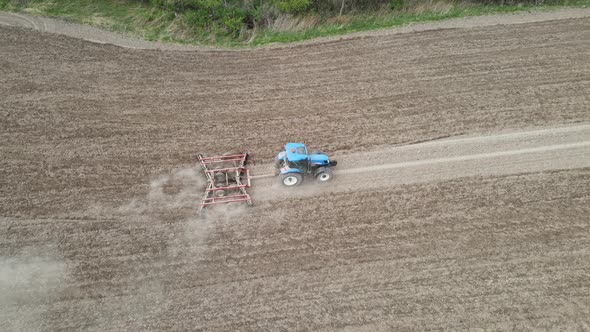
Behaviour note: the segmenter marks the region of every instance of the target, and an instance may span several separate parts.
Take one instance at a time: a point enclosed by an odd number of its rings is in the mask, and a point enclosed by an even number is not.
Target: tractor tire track
[[[366,173],[389,170],[399,168],[405,168],[443,163],[458,162],[462,162],[474,160],[503,157],[508,156],[514,156],[523,154],[538,153],[569,149],[582,148],[590,146],[590,141],[584,141],[584,142],[565,144],[552,145],[534,148],[529,148],[497,152],[453,157],[421,160],[410,162],[365,167],[361,168],[346,169],[338,173],[341,174],[349,174]],[[586,163],[580,167],[587,167]],[[581,161],[586,161],[582,157]]]
[[[322,195],[342,191],[362,191],[405,184],[447,180],[464,177],[475,176],[503,175],[564,169],[572,169],[590,167],[590,124],[482,136],[445,139],[412,145],[389,148],[357,154],[334,156],[339,163],[334,172],[336,178],[328,184],[319,186],[310,176],[301,187],[285,188],[280,185],[272,170],[272,165],[257,166],[252,170],[261,174],[253,176],[255,192],[254,199],[268,200],[283,199],[290,196],[301,197],[309,195]],[[359,164],[364,166],[354,167]]]

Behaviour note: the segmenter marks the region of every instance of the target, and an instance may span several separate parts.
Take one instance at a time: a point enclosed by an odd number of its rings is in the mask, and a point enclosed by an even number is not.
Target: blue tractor
[[[275,163],[275,167],[279,169],[279,174],[281,182],[284,186],[291,187],[299,185],[303,182],[304,177],[310,175],[314,176],[317,182],[322,183],[328,182],[333,178],[332,167],[336,166],[338,162],[329,159],[328,155],[318,150],[309,153],[307,147],[302,143],[287,143],[284,150],[277,155]]]

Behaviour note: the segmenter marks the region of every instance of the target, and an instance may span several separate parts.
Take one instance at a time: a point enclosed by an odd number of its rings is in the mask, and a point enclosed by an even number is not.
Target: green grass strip
[[[435,21],[455,18],[526,11],[542,11],[570,7],[588,7],[590,0],[564,0],[558,5],[545,5],[541,6],[525,5],[511,6],[487,5],[463,3],[448,3],[444,6],[419,12],[415,10],[391,11],[376,13],[361,13],[347,16],[339,23],[330,23],[331,19],[318,19],[324,23],[310,25],[310,27],[296,31],[274,31],[268,28],[257,30],[252,38],[251,32],[240,35],[230,35],[224,30],[213,25],[206,27],[192,25],[181,15],[142,3],[111,0],[0,0],[0,10],[24,13],[58,18],[119,32],[124,32],[146,40],[201,45],[231,47],[248,47],[264,45],[272,43],[288,43],[307,40],[320,37],[334,36],[363,31],[403,26],[411,23]],[[300,21],[306,21],[303,16]]]

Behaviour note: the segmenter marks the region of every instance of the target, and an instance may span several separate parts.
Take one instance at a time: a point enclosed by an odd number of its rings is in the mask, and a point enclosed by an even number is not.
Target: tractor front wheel
[[[333,174],[330,168],[326,168],[322,167],[320,170],[319,168],[315,175],[317,183],[325,183],[333,179]]]
[[[291,187],[296,186],[301,184],[303,180],[303,176],[299,173],[287,173],[285,174],[281,174],[280,178],[283,185],[287,187]]]

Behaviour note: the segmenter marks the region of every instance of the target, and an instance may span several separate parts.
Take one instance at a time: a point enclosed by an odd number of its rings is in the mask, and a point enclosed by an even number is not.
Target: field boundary
[[[475,16],[432,22],[410,24],[406,26],[357,32],[344,35],[324,37],[303,41],[284,44],[269,44],[252,48],[241,48],[237,49],[209,46],[200,46],[147,41],[120,33],[104,30],[94,27],[76,23],[66,22],[58,19],[6,12],[0,12],[0,26],[8,26],[32,29],[37,31],[63,35],[101,44],[110,44],[125,48],[140,49],[150,49],[184,51],[202,51],[211,50],[240,51],[257,49],[280,48],[322,44],[337,41],[380,36],[451,29],[465,29],[501,25],[522,24],[547,21],[583,18],[590,17],[590,8],[564,8],[559,10],[543,11],[521,12],[510,14]]]

